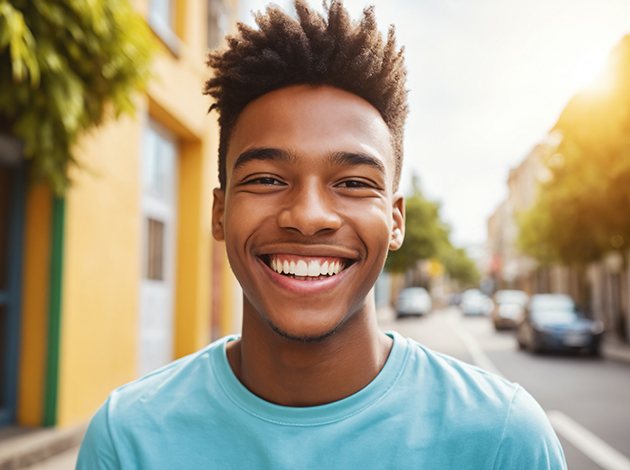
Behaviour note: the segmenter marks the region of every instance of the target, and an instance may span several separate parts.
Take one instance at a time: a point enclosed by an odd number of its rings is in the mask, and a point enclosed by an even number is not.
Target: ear
[[[392,220],[393,222],[390,236],[389,251],[395,251],[399,249],[403,243],[405,231],[405,201],[403,195],[397,192],[393,195],[392,208]]]
[[[219,188],[215,188],[213,191],[212,223],[212,234],[215,240],[220,241],[224,241],[225,237],[224,230],[224,224],[225,192]]]

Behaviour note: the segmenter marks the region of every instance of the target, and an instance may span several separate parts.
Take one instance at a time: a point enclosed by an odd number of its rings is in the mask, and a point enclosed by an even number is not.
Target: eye
[[[282,181],[272,176],[261,176],[249,179],[241,183],[243,185],[253,185],[274,186],[283,186],[287,184]]]
[[[349,189],[351,189],[374,188],[374,184],[367,181],[355,179],[351,179],[342,181],[335,186]]]

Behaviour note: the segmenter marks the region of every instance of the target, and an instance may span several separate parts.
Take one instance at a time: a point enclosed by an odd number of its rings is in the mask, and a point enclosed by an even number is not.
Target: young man
[[[539,405],[519,386],[435,352],[397,334],[378,331],[372,289],[389,251],[401,247],[404,229],[404,202],[397,190],[402,157],[402,132],[407,111],[403,55],[396,47],[392,30],[384,41],[376,27],[373,10],[367,8],[360,23],[353,23],[339,1],[332,1],[324,18],[300,0],[296,1],[297,21],[275,7],[257,17],[258,30],[240,25],[239,34],[229,40],[227,50],[211,54],[209,64],[216,71],[205,87],[220,115],[219,188],[214,191],[213,235],[225,241],[230,264],[244,291],[242,335],[227,338],[115,391],[93,419],[79,455],[78,469],[335,468],[377,468],[554,470],[566,468],[560,445]]]

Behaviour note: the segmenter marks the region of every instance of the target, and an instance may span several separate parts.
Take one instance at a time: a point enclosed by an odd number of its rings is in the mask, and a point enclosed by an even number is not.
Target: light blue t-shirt
[[[396,333],[388,333],[394,340],[391,352],[383,369],[371,383],[353,395],[333,403],[311,407],[284,407],[267,402],[254,395],[238,381],[227,362],[226,345],[231,338],[224,338],[195,353],[114,391],[92,420],[80,451],[78,470],[125,469],[178,469],[395,469],[456,470],[479,469],[522,470],[552,470],[567,469],[562,449],[543,411],[533,398],[518,385],[452,358],[432,351]]]

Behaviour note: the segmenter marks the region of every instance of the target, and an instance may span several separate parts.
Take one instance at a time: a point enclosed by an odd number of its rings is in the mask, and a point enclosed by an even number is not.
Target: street
[[[499,374],[521,385],[535,397],[547,413],[563,445],[570,470],[630,470],[630,402],[628,395],[630,388],[630,364],[604,359],[596,359],[588,357],[550,354],[534,355],[519,351],[511,332],[495,332],[489,319],[484,317],[463,317],[455,306],[435,311],[426,317],[395,320],[391,311],[380,315],[379,322],[383,330],[395,330],[422,343],[431,348]]]

